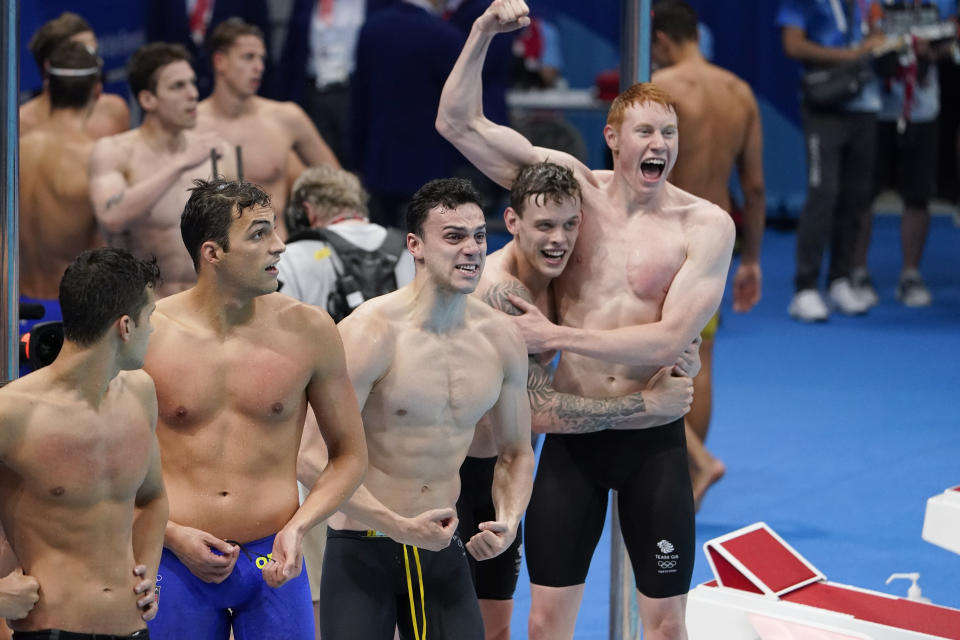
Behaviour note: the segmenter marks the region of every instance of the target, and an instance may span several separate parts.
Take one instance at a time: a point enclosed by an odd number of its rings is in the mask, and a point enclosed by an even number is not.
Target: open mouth
[[[475,276],[478,272],[478,265],[474,264],[463,264],[461,265],[457,265],[456,269],[467,275],[471,276]]]
[[[664,172],[666,163],[664,159],[660,158],[650,158],[641,162],[640,168],[644,179],[653,181],[659,179]]]
[[[566,250],[543,250],[540,252],[548,264],[555,265],[561,265],[566,254]]]
[[[276,265],[270,265],[272,266],[268,266],[265,270],[266,272],[272,275],[278,275],[279,271]]]

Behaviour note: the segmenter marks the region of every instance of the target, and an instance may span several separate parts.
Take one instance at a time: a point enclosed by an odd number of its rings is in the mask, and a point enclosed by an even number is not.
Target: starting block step
[[[697,587],[688,595],[687,626],[691,640],[723,639],[730,640],[778,640],[960,640],[960,610],[935,605],[828,581],[825,575],[764,523],[760,522],[709,541],[703,547],[716,579]]]

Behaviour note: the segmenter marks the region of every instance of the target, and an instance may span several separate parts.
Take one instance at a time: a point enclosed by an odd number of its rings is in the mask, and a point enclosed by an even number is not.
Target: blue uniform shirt
[[[837,48],[853,47],[863,40],[863,28],[866,18],[864,12],[876,0],[853,0],[852,20],[847,24],[841,24],[847,22],[847,0],[781,0],[776,22],[779,27],[796,27],[804,30],[807,40],[823,46]],[[841,108],[846,111],[872,113],[879,111],[881,104],[878,81],[874,80],[864,87],[859,95],[846,102]],[[840,16],[836,15],[839,8]]]

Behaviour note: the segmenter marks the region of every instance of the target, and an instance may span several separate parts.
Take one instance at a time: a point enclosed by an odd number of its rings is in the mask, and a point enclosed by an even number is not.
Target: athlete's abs
[[[197,336],[194,340],[179,326],[171,331],[170,320],[161,319],[164,325],[156,350],[148,355],[147,368],[156,381],[159,410],[158,436],[163,457],[164,477],[170,502],[170,520],[244,542],[275,533],[289,518],[298,506],[295,478],[296,456],[307,406],[305,391],[311,372],[305,360],[289,354],[286,334],[278,330],[271,336],[263,331],[263,344],[237,337],[226,345]]]
[[[504,374],[498,353],[481,332],[471,328],[445,335],[416,330],[401,331],[397,338],[396,351],[391,369],[368,396],[362,413],[369,455],[369,469],[363,483],[374,496],[395,512],[411,516],[433,508],[453,507],[459,492],[459,470],[472,440],[477,422],[498,400]]]
[[[34,551],[24,564],[27,572],[36,578],[40,585],[40,600],[25,619],[12,622],[13,630],[28,630],[54,628],[115,634],[128,634],[145,626],[136,603],[137,597],[133,590],[139,579],[132,573],[136,564],[129,535],[118,538],[104,526],[102,536],[88,536],[85,545],[74,536],[70,538],[75,547],[68,551],[49,548],[41,553]],[[126,504],[122,507],[129,510],[132,505]]]

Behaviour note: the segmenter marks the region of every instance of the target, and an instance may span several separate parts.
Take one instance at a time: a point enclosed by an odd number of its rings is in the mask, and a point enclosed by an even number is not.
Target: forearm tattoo
[[[120,192],[110,197],[106,202],[105,208],[108,209],[116,205],[122,200],[124,196],[124,192]]]
[[[645,404],[640,393],[614,398],[586,398],[556,391],[553,387],[551,373],[531,356],[528,371],[528,395],[535,423],[549,424],[548,432],[576,434],[599,431],[614,427],[645,413]]]

